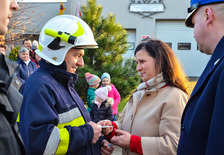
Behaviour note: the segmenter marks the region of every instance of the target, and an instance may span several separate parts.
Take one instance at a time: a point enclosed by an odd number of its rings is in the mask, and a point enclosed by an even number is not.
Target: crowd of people
[[[88,72],[84,74],[89,87],[87,93],[87,108],[78,93],[74,89],[78,78],[77,69],[84,66],[83,58],[85,49],[98,47],[93,35],[92,31],[85,21],[73,15],[60,15],[49,20],[43,27],[40,33],[39,42],[23,39],[23,46],[19,51],[18,59],[16,63],[5,57],[6,45],[0,45],[0,127],[0,154],[22,155],[26,154],[35,155],[44,154],[109,155],[114,151],[113,144],[122,148],[122,154],[175,155],[222,154],[224,150],[223,131],[224,127],[221,123],[224,106],[222,96],[224,89],[224,53],[223,49],[224,43],[224,20],[223,16],[224,10],[224,0],[192,0],[185,23],[187,27],[194,28],[194,36],[198,44],[199,50],[204,53],[212,56],[197,83],[190,97],[187,88],[188,80],[172,49],[162,41],[150,38],[140,42],[133,53],[137,64],[136,71],[138,71],[141,78],[141,82],[131,95],[126,105],[118,117],[118,105],[121,99],[120,94],[113,83],[110,74],[106,72],[102,72],[101,78]],[[9,16],[19,8],[16,0],[0,0],[0,35],[6,34]],[[59,32],[56,36],[54,32]]]

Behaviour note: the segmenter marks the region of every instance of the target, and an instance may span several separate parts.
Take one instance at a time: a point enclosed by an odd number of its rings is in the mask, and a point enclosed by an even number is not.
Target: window
[[[128,48],[129,46],[128,50],[134,50],[135,46],[135,43],[133,42],[127,42]]]
[[[170,42],[164,42],[169,46],[172,50],[172,43]]]
[[[191,43],[178,43],[178,50],[191,50]]]
[[[197,43],[197,50],[199,50],[199,47]]]

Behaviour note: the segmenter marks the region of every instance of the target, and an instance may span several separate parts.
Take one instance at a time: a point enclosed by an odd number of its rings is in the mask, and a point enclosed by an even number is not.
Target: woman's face
[[[41,58],[38,54],[35,54],[35,58],[38,62],[42,59]]]
[[[103,78],[102,83],[103,86],[106,86],[110,84],[110,82],[108,78]]]
[[[143,81],[145,82],[151,79],[156,75],[158,74],[156,69],[155,66],[155,62],[156,62],[154,58],[148,55],[147,51],[144,49],[142,49],[138,51],[135,56],[137,64],[137,68],[136,69],[139,73]]]

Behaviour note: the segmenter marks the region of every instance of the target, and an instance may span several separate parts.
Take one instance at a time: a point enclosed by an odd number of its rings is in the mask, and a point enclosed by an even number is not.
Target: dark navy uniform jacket
[[[179,142],[178,150],[177,155],[219,155],[224,154],[224,59],[224,36],[218,44],[213,54],[201,76],[198,81],[195,87],[187,104],[182,117],[181,128],[181,136]]]
[[[17,71],[18,72],[19,68],[18,64],[1,54],[0,55],[0,155],[24,155],[26,154],[22,139],[20,135],[18,125],[16,121],[22,102],[22,96],[19,92],[18,90],[19,90],[22,84],[18,79],[16,76]]]
[[[47,63],[43,60],[41,60],[39,69],[32,74],[27,80],[23,88],[23,93],[24,97],[20,114],[20,131],[28,154],[32,155],[49,154],[65,154],[88,155],[96,155],[100,154],[100,144],[98,143],[94,145],[91,142],[94,134],[91,126],[86,123],[91,120],[88,112],[84,105],[84,103],[76,92],[74,88],[78,75],[69,73],[58,67]]]
[[[29,64],[28,65],[28,66],[24,63],[22,59],[20,59],[16,62],[21,65],[21,67],[18,73],[17,72],[17,77],[19,78],[22,83],[23,84],[24,84],[26,80],[37,68],[36,64],[32,61],[30,60]]]

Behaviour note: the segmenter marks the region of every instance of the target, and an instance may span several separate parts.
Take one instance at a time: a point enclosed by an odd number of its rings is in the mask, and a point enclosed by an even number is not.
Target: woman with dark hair
[[[135,51],[135,56],[137,64],[137,68],[136,69],[139,73],[143,82],[138,87],[133,93],[124,109],[123,110],[119,118],[118,122],[112,122],[108,120],[101,121],[97,124],[102,124],[111,126],[112,124],[114,127],[112,131],[111,127],[104,131],[104,133],[111,141],[111,142],[123,148],[123,154],[139,154],[162,155],[169,155],[176,154],[177,146],[180,134],[180,126],[181,116],[188,98],[187,85],[187,80],[184,72],[178,62],[171,48],[162,41],[150,39],[139,44]]]

